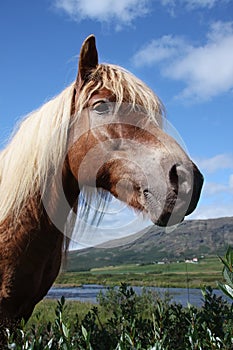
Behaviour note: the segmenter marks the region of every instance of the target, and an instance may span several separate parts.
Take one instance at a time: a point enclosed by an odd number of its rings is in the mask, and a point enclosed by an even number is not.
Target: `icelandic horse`
[[[35,306],[47,293],[59,272],[66,239],[67,234],[64,230],[70,211],[75,212],[80,192],[86,186],[110,193],[136,210],[143,213],[155,224],[162,226],[172,225],[181,222],[185,216],[193,212],[198,202],[203,182],[203,178],[197,167],[177,142],[163,131],[163,105],[153,91],[131,73],[116,65],[98,63],[98,55],[94,36],[90,35],[82,45],[79,59],[77,79],[60,94],[26,117],[21,123],[6,147],[0,152],[0,319],[1,327],[8,327],[22,318],[28,320]]]

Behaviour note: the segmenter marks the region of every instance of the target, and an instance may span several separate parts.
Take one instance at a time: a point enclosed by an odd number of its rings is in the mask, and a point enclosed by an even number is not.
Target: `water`
[[[66,300],[70,300],[86,302],[97,303],[97,299],[96,298],[100,291],[104,293],[109,289],[104,286],[92,284],[84,285],[78,287],[63,288],[53,287],[51,288],[46,297],[50,299],[60,299],[63,295]],[[165,288],[151,287],[147,289],[155,290],[162,298],[167,292],[171,298],[171,302],[179,303],[186,307],[188,303],[198,307],[201,307],[203,303],[203,296],[201,290],[199,289],[174,288]],[[226,298],[222,292],[218,290],[214,290],[214,293],[218,296],[223,296],[226,300],[231,301]],[[141,294],[143,287],[132,287],[137,294]]]

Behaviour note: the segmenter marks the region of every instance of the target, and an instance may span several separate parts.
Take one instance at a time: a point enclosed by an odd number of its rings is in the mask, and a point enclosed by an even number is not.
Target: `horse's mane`
[[[69,128],[71,120],[71,108],[74,91],[74,83],[73,83],[56,97],[43,105],[42,107],[26,116],[21,123],[6,147],[0,154],[0,223],[10,214],[18,215],[22,207],[26,202],[28,198],[44,191],[49,174],[55,174],[64,157],[66,150]],[[157,97],[143,82],[127,71],[120,67],[107,64],[100,64],[93,72],[89,81],[85,84],[80,93],[78,100],[77,113],[72,118],[72,123],[77,121],[81,112],[85,107],[90,97],[93,93],[101,88],[107,88],[116,96],[116,100],[119,105],[124,101],[126,95],[127,102],[132,104],[132,106],[139,105],[147,111],[149,118],[154,120],[157,125],[161,126],[163,108],[161,103]]]

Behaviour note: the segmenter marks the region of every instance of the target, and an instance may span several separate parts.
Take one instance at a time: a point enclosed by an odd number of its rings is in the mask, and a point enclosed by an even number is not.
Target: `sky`
[[[63,0],[17,1],[9,0],[0,2],[0,149],[4,147],[7,139],[20,118],[35,109],[60,92],[76,78],[78,57],[81,44],[88,35],[93,33],[96,37],[100,61],[121,65],[129,70],[150,86],[160,98],[166,107],[167,119],[178,132],[190,155],[204,174],[205,184],[198,207],[189,219],[205,219],[233,215],[232,201],[233,197],[233,28],[233,0]],[[104,225],[109,228],[117,222],[134,223],[134,227],[141,227],[134,214],[122,210],[122,205],[113,201],[113,208]]]

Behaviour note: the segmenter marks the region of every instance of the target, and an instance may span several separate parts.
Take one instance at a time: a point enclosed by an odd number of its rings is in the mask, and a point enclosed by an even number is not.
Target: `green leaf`
[[[227,284],[228,284],[233,287],[233,274],[229,269],[225,267],[223,271],[223,276],[225,279]]]
[[[88,336],[88,334],[86,329],[83,325],[82,327],[82,333],[85,340],[87,340]]]
[[[233,248],[229,246],[226,253],[226,260],[229,266],[230,270],[231,271],[232,271],[233,259]]]
[[[65,337],[68,338],[69,336],[69,330],[63,322],[62,325],[62,330]]]
[[[63,306],[65,303],[65,297],[63,295],[61,298],[61,305]]]
[[[224,265],[224,267],[227,267],[225,268],[229,269],[228,263],[224,258],[220,257],[219,258]]]
[[[223,293],[232,299],[233,299],[233,288],[232,288],[228,285],[227,284],[223,284],[220,282],[218,282],[218,286],[223,292]]]

